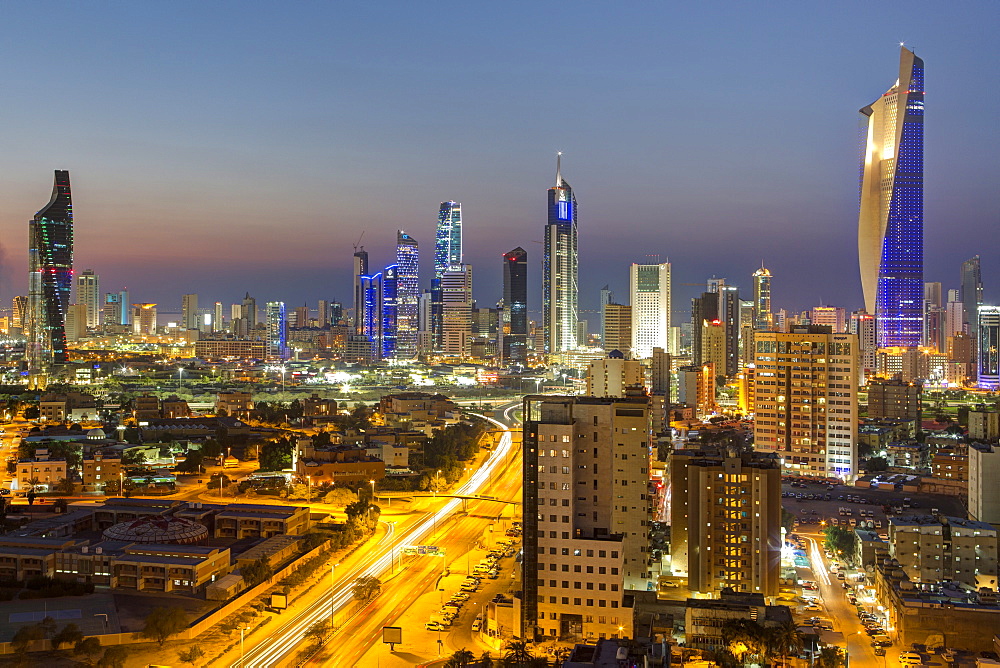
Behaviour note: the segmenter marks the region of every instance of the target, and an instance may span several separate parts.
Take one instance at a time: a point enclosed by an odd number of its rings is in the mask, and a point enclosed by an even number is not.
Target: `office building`
[[[978,306],[978,322],[976,329],[978,333],[977,346],[977,384],[980,389],[994,390],[1000,390],[1000,306]]]
[[[716,368],[714,363],[706,363],[700,366],[689,365],[679,367],[677,372],[678,386],[678,392],[677,401],[694,409],[697,417],[705,417],[716,411]]]
[[[517,247],[503,255],[503,312],[502,335],[502,355],[504,364],[525,364],[527,360],[527,340],[528,330],[527,307],[527,253],[523,248]]]
[[[430,314],[430,329],[432,336],[433,351],[440,352],[443,346],[443,295],[441,281],[445,272],[462,264],[463,257],[462,211],[460,202],[447,201],[440,204],[435,235],[434,274],[431,281]]]
[[[87,336],[87,306],[84,304],[70,304],[66,312],[66,320],[65,329],[67,342],[75,342]]]
[[[364,282],[364,278],[369,276],[369,257],[363,246],[355,246],[353,257],[353,281],[354,293],[353,310],[355,333],[359,335],[365,335],[366,324],[364,320],[365,316],[365,302],[366,298]]]
[[[93,330],[100,327],[100,319],[102,307],[99,279],[93,269],[86,269],[77,276],[77,292],[76,303],[85,305],[87,314],[86,321],[86,327]]]
[[[856,385],[858,361],[857,337],[850,334],[830,334],[825,328],[803,327],[788,333],[758,333],[756,338],[755,377],[755,410],[754,439],[757,450],[776,452],[783,461],[785,473],[830,478],[852,479],[857,473],[857,430],[858,414]]]
[[[960,279],[959,300],[962,304],[962,322],[966,327],[966,331],[972,336],[974,340],[978,340],[978,309],[983,303],[983,287],[981,277],[980,257],[977,255],[963,262],[961,266]]]
[[[669,262],[657,264],[632,264],[630,268],[630,289],[632,312],[632,335],[631,356],[635,359],[650,359],[654,346],[670,351],[671,303],[671,270]]]
[[[397,325],[398,267],[393,264],[384,269],[381,275],[381,293],[380,302],[381,306],[379,328],[380,335],[379,339],[380,355],[383,359],[391,359],[396,356],[397,336]]]
[[[754,328],[759,331],[771,331],[774,326],[774,317],[771,308],[771,272],[762,265],[761,268],[754,272],[753,276],[754,290],[754,301],[755,317]]]
[[[723,589],[777,596],[779,585],[781,545],[781,467],[777,457],[769,453],[738,452],[721,448],[673,450],[669,457],[671,569],[673,576],[686,577],[690,591],[718,596]]]
[[[847,318],[845,309],[841,307],[825,306],[816,306],[811,309],[810,324],[815,325],[821,325],[830,327],[832,333],[842,333],[846,332],[846,324]]]
[[[864,309],[852,312],[848,332],[857,336],[860,353],[859,375],[856,381],[859,385],[864,383],[870,376],[876,372],[877,362],[877,347],[874,316],[864,310]]]
[[[649,582],[649,473],[648,398],[642,393],[622,398],[531,396],[524,399],[523,517],[524,529],[522,622],[524,637],[591,638],[632,635],[632,612],[624,607],[625,589],[646,589]]]
[[[419,328],[418,305],[420,295],[419,280],[419,249],[417,241],[404,231],[397,231],[396,258],[396,346],[395,357],[402,359],[410,359],[415,357],[417,353],[418,332]]]
[[[225,330],[225,325],[223,308],[223,304],[220,302],[215,302],[213,308],[212,330],[216,332],[220,332]]]
[[[16,329],[23,330],[28,319],[27,313],[28,305],[28,296],[16,296],[12,298],[12,310],[11,327]]]
[[[266,303],[267,351],[268,360],[283,360],[288,358],[287,337],[287,320],[285,302],[275,301]]]
[[[451,358],[461,358],[469,355],[472,332],[472,265],[462,264],[450,268],[444,272],[441,278],[442,308],[442,341],[441,354]]]
[[[994,444],[972,443],[968,451],[968,468],[969,472],[968,491],[968,506],[970,518],[996,526],[1000,529],[1000,485],[997,484],[1000,479],[1000,447]]]
[[[723,323],[717,320],[703,321],[701,329],[701,348],[699,357],[701,365],[712,365],[717,372],[726,368],[727,359],[726,354],[726,331]]]
[[[869,418],[915,421],[919,421],[921,417],[922,384],[918,382],[905,382],[898,378],[889,379],[881,378],[871,378],[868,384],[868,414]]]
[[[557,157],[556,185],[547,191],[548,205],[548,218],[545,230],[543,264],[543,285],[542,304],[545,345],[544,354],[557,354],[577,348],[578,290],[578,235],[577,204],[573,190],[561,175],[561,153]]]
[[[609,303],[604,305],[603,311],[604,329],[602,337],[602,345],[605,351],[610,352],[614,350],[618,350],[627,356],[631,354],[632,336],[632,306]]]
[[[66,346],[65,319],[70,300],[72,285],[74,229],[69,171],[56,169],[52,194],[49,202],[29,222],[29,289],[26,328],[26,355],[30,372],[40,371],[52,364],[62,364],[67,361]]]
[[[151,336],[157,334],[157,311],[155,303],[136,303],[131,306],[132,314],[131,319],[134,334]]]
[[[200,329],[200,320],[198,308],[198,294],[186,294],[182,296],[182,303],[181,326],[184,329]]]
[[[601,311],[601,337],[602,345],[606,344],[606,337],[605,308],[606,304],[614,303],[613,293],[608,285],[606,285],[600,290],[599,301],[599,307]]]
[[[875,314],[878,347],[917,347],[922,339],[923,283],[923,151],[924,63],[908,49],[901,47],[899,71],[895,84],[876,101],[860,110],[866,122],[866,140],[862,167],[859,221],[859,262],[866,311]]]
[[[724,364],[717,364],[716,369],[718,374],[728,377],[735,377],[739,370],[740,300],[738,290],[735,286],[726,286],[723,279],[713,279],[709,281],[710,290],[697,297],[692,299],[692,361],[694,365],[701,365],[707,361],[701,357],[705,349],[702,343],[705,322],[719,321],[724,331]]]

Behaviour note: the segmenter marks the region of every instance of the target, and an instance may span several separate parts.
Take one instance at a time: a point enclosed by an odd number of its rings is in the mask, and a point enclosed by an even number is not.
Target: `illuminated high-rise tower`
[[[962,310],[963,324],[968,325],[968,332],[974,340],[978,340],[978,308],[983,304],[983,288],[981,274],[980,257],[977,255],[972,258],[963,262],[961,268],[961,280],[958,300],[962,302]]]
[[[915,347],[921,344],[923,308],[923,152],[924,64],[912,51],[901,47],[899,76],[894,85],[876,101],[860,110],[866,120],[866,138],[861,170],[859,228],[859,263],[866,310],[876,315],[876,334],[879,347]]]
[[[72,204],[69,171],[56,169],[53,191],[49,203],[33,217],[29,225],[29,286],[26,351],[30,370],[40,370],[49,364],[61,364],[67,362],[65,322],[72,287],[73,231]]]
[[[755,316],[754,329],[760,331],[771,331],[773,327],[773,314],[771,308],[771,272],[763,266],[753,273],[754,291],[754,308]]]
[[[434,272],[431,282],[430,330],[432,334],[432,346],[434,351],[441,352],[444,345],[443,321],[444,301],[441,280],[445,272],[460,267],[463,261],[462,230],[462,219],[461,202],[447,201],[440,204],[435,237]]]
[[[545,230],[543,265],[543,293],[542,298],[545,353],[554,354],[577,348],[578,290],[578,252],[577,203],[572,188],[561,176],[561,152],[557,156],[556,185],[548,190],[548,218]]]
[[[99,278],[93,269],[85,269],[77,278],[77,303],[86,305],[86,327],[93,330],[100,326],[100,318],[102,307],[99,282]]]
[[[527,253],[523,248],[517,247],[503,255],[503,305],[502,328],[502,353],[504,362],[508,364],[524,364],[527,359],[527,339],[528,329],[527,306]]]
[[[631,355],[633,359],[651,359],[654,347],[670,351],[671,305],[671,266],[668,262],[657,264],[632,264],[630,268],[630,287],[632,311],[632,326]]]
[[[396,260],[396,335],[395,356],[404,359],[416,357],[419,325],[418,318],[418,306],[420,295],[418,258],[419,260],[419,250],[417,241],[403,231],[397,231]]]

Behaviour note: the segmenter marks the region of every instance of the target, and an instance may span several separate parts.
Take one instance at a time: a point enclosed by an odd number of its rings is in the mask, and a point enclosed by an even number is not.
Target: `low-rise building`
[[[764,595],[759,593],[738,592],[728,589],[723,589],[718,599],[703,599],[693,598],[687,599],[685,621],[686,647],[714,652],[726,646],[723,637],[725,625],[737,619],[753,620],[765,627],[777,627],[791,620],[791,609],[782,605],[770,606],[765,604]]]
[[[281,506],[257,504],[228,504],[214,515],[214,537],[219,538],[235,538],[239,539],[263,537],[268,538],[280,535],[301,535],[307,532],[310,526],[309,510],[308,506]]]
[[[302,453],[296,461],[296,473],[303,481],[308,477],[315,484],[329,483],[352,485],[366,483],[370,480],[380,480],[385,477],[386,464],[383,460],[369,455],[364,447],[345,445],[339,445],[323,448],[314,448],[311,444],[303,446]]]
[[[996,442],[1000,437],[1000,412],[994,409],[988,409],[984,406],[978,406],[968,412],[968,434],[971,439],[984,442]]]
[[[216,395],[216,411],[220,413],[224,411],[226,415],[234,418],[247,419],[254,407],[251,393],[234,391],[230,392],[221,392]]]
[[[123,471],[120,455],[107,456],[99,450],[89,455],[84,455],[82,462],[82,470],[81,475],[85,491],[102,491],[107,481],[119,482]]]
[[[63,459],[49,458],[47,449],[38,448],[35,452],[35,458],[18,460],[15,469],[16,488],[20,490],[33,490],[43,492],[50,491],[53,487],[68,476],[67,462]]]
[[[113,556],[111,566],[111,587],[116,588],[164,592],[181,591],[191,593],[199,592],[210,582],[231,570],[229,548],[192,545],[133,544],[122,548],[120,553]]]
[[[41,396],[39,403],[39,410],[40,416],[43,420],[57,422],[67,421],[76,422],[76,421],[97,419],[97,404],[94,396],[86,393],[78,392],[70,392],[66,393],[54,393]]]
[[[956,581],[975,588],[981,577],[996,578],[998,553],[997,530],[987,523],[942,515],[916,515],[905,517],[893,517],[889,519],[889,533],[890,553],[904,571],[910,581],[928,586],[934,586],[945,581]]]

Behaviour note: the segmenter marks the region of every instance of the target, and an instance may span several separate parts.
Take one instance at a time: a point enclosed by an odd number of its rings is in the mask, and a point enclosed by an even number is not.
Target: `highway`
[[[373,576],[383,580],[392,575],[393,565],[398,559],[402,546],[430,544],[438,537],[446,521],[462,507],[462,500],[457,498],[442,498],[437,509],[390,525],[387,532],[376,545],[366,548],[335,571],[331,589],[323,593],[293,618],[271,631],[270,636],[246,650],[243,659],[230,664],[234,667],[253,668],[278,665],[302,646],[305,633],[314,622],[330,618],[332,610],[337,622],[354,604],[352,588],[356,579],[363,576]],[[492,418],[485,418],[504,431],[498,443],[484,463],[467,481],[451,493],[459,495],[477,495],[490,482],[495,470],[505,464],[512,449],[512,435],[504,424]],[[505,411],[506,416],[520,405],[516,403]]]

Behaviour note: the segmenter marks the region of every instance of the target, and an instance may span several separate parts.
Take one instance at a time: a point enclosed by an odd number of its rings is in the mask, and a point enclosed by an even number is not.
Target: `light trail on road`
[[[275,665],[300,645],[308,629],[316,622],[327,619],[353,602],[353,584],[357,578],[365,576],[379,577],[393,567],[395,549],[400,545],[418,544],[425,538],[433,538],[436,527],[447,519],[460,507],[462,499],[450,498],[437,510],[417,520],[415,525],[402,531],[394,541],[391,537],[396,533],[395,525],[390,525],[388,532],[361,563],[349,569],[334,586],[332,591],[321,595],[293,619],[281,626],[275,633],[247,651],[242,659],[232,664],[233,668],[255,668]],[[499,442],[483,465],[460,487],[452,494],[460,495],[474,495],[491,480],[494,470],[503,464],[512,448],[512,434],[506,426],[493,418],[479,415],[504,431]],[[510,407],[504,413],[509,416]]]

